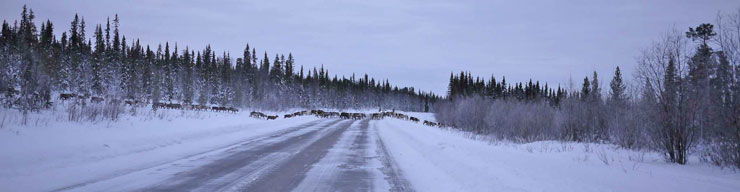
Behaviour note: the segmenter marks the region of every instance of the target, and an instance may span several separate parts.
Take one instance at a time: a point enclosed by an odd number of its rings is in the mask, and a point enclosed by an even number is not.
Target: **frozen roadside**
[[[740,174],[701,163],[680,166],[661,162],[659,154],[649,153],[637,161],[634,155],[621,149],[614,149],[609,145],[597,146],[574,143],[541,142],[526,144],[502,144],[492,145],[486,142],[469,139],[454,131],[450,131],[394,119],[377,120],[377,129],[390,154],[415,189],[419,191],[736,191],[740,186]]]

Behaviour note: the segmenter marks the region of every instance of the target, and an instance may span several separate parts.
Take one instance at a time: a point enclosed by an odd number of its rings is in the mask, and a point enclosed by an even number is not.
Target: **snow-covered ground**
[[[66,115],[63,110],[45,111],[39,114],[30,113],[27,125],[20,125],[22,117],[17,110],[0,109],[0,117],[4,125],[0,129],[0,191],[40,191],[51,190],[67,185],[104,177],[110,177],[125,171],[150,167],[199,153],[227,146],[253,137],[283,130],[289,127],[317,120],[312,117],[302,117],[269,121],[248,117],[248,111],[235,114],[219,112],[205,112],[174,110],[161,110],[154,112],[141,107],[137,116],[125,115],[117,121],[81,122],[71,122],[66,120]]]
[[[395,119],[389,119],[381,121],[372,121],[370,126],[378,129],[381,138],[405,175],[417,191],[738,191],[740,187],[740,173],[722,169],[694,161],[685,166],[665,163],[659,154],[648,152],[639,152],[619,149],[612,145],[602,145],[575,143],[564,143],[548,141],[525,144],[500,143],[496,144],[470,139],[460,132],[434,128]]]
[[[68,187],[72,191],[166,189],[206,191],[223,190],[265,189],[278,186],[286,189],[315,191],[348,190],[375,191],[404,191],[412,189],[418,191],[737,191],[740,187],[740,173],[715,167],[693,159],[688,166],[665,163],[659,154],[620,149],[612,145],[604,145],[547,141],[526,144],[496,143],[471,139],[467,134],[391,118],[380,120],[352,120],[322,119],[310,116],[270,121],[249,118],[246,111],[234,114],[227,113],[172,110],[152,111],[141,107],[136,116],[124,115],[118,121],[68,122],[62,109],[30,114],[24,126],[20,114],[16,110],[1,109],[0,117],[0,191],[46,191]],[[432,113],[404,113],[425,120],[435,120]]]

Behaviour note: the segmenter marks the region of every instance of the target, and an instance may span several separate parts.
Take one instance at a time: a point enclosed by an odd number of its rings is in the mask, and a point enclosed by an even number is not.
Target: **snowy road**
[[[191,156],[154,167],[130,171],[107,178],[102,178],[61,188],[56,191],[233,191],[411,191],[410,185],[401,175],[379,139],[377,131],[370,129],[369,120],[355,120],[323,119],[288,128],[277,133],[265,135],[223,148]]]
[[[491,144],[486,141],[471,139],[469,133],[426,126],[420,123],[390,118],[379,120],[324,119],[308,116],[268,121],[225,114],[215,114],[204,118],[187,118],[140,121],[136,119],[118,121],[107,128],[73,126],[43,129],[18,129],[21,133],[0,131],[0,169],[0,191],[736,191],[740,186],[740,172],[720,168],[695,160],[691,164],[681,166],[665,163],[661,154],[621,149],[612,145],[544,141],[524,144],[506,143]],[[418,113],[413,115],[422,119],[434,120],[430,114]]]

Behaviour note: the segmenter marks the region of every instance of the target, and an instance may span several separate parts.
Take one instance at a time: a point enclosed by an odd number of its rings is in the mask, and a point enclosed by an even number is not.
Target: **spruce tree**
[[[193,70],[193,64],[192,59],[193,57],[189,50],[189,47],[186,46],[186,48],[183,54],[182,64],[184,73],[185,73],[183,79],[182,77],[183,95],[183,103],[188,104],[192,104],[193,102],[194,91],[193,90],[193,77],[194,79]]]
[[[585,101],[590,100],[588,99],[592,98],[591,93],[591,87],[590,82],[587,76],[586,78],[585,76],[580,95],[582,100]]]
[[[600,102],[602,101],[601,90],[598,79],[597,73],[595,70],[593,73],[593,78],[591,83],[592,89],[591,87],[590,93],[592,97],[592,101],[595,102]]]
[[[97,25],[95,32],[95,39],[96,41],[94,54],[92,63],[92,85],[91,89],[95,95],[102,95],[104,90],[104,86],[102,82],[103,80],[103,65],[105,54],[105,44],[101,25]]]
[[[610,83],[610,101],[614,104],[621,105],[625,105],[626,99],[625,91],[626,87],[623,82],[620,68],[616,66],[616,68],[613,79]]]
[[[260,70],[262,78],[265,78],[269,76],[269,70],[270,64],[269,59],[266,52],[265,51],[262,64],[260,68]]]
[[[272,68],[271,68],[269,73],[270,75],[270,79],[275,82],[281,82],[284,75],[282,71],[282,62],[276,53],[275,58],[276,59],[274,59]]]
[[[292,53],[289,53],[288,59],[286,60],[284,64],[285,66],[285,72],[284,70],[285,76],[284,80],[290,81],[293,79],[294,71],[294,59],[292,55]]]
[[[112,47],[114,55],[117,58],[115,59],[120,59],[120,54],[118,53],[122,50],[121,45],[119,34],[119,22],[120,22],[117,14],[116,14],[113,21],[113,27],[114,25],[113,34],[113,38]]]

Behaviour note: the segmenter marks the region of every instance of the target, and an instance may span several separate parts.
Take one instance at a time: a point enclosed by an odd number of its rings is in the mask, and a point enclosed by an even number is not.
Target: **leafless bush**
[[[540,148],[540,152],[548,153],[552,151],[553,149],[551,148],[549,143],[545,142],[546,143],[541,143]]]
[[[715,165],[720,166],[727,167],[740,168],[740,146],[738,146],[737,142],[727,141],[716,141],[714,142],[710,142],[705,151],[702,155],[705,159]]]
[[[527,145],[526,148],[527,152],[532,153],[533,153],[534,149],[534,147],[530,145]]]
[[[605,165],[609,165],[610,163],[610,159],[606,150],[602,149],[597,151],[597,156]]]
[[[640,162],[638,163],[642,163],[646,160],[645,159],[646,152],[641,150],[640,151],[634,152],[629,153],[628,158],[631,161]]]
[[[555,139],[559,136],[555,119],[557,110],[546,104],[538,102],[530,103],[511,101],[493,101],[480,98],[469,98],[467,99],[460,99],[453,102],[440,104],[437,111],[436,116],[440,122],[460,128],[461,130],[477,134],[489,135],[493,138],[501,140],[509,140],[521,143],[550,139]]]
[[[646,147],[648,142],[646,136],[646,130],[652,127],[654,122],[651,118],[652,115],[648,108],[650,106],[643,106],[638,103],[633,103],[628,106],[628,108],[613,112],[608,124],[612,142],[626,149],[638,149]]]
[[[102,110],[104,119],[114,120],[112,121],[118,120],[118,119],[122,113],[123,114],[125,110],[124,106],[118,103],[116,103],[110,102],[112,103],[108,103],[104,104]]]
[[[81,113],[82,109],[81,109],[83,105],[78,103],[71,103],[67,106],[66,113],[67,111],[67,116],[69,121],[80,121],[82,116]]]
[[[93,103],[73,102],[68,105],[66,110],[68,119],[70,121],[80,121],[84,120],[88,121],[109,120],[113,121],[117,120],[125,110],[125,107],[122,105],[114,103]]]
[[[572,151],[573,148],[571,144],[566,142],[560,142],[560,147],[558,148],[558,152],[563,152]]]
[[[592,152],[592,148],[590,144],[591,143],[584,143],[583,148],[584,146],[584,152],[588,153]]]

